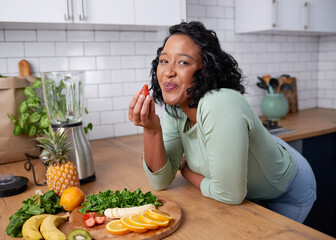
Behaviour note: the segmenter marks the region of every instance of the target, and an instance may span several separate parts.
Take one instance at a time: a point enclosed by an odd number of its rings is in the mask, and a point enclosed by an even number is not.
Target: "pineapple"
[[[68,160],[67,154],[71,150],[69,141],[67,143],[67,133],[69,129],[61,133],[60,128],[56,133],[49,125],[49,132],[45,131],[46,137],[40,137],[35,139],[41,144],[37,145],[43,148],[40,158],[44,160],[44,164],[48,167],[46,175],[48,190],[54,190],[56,194],[60,197],[65,189],[74,186],[80,186],[79,179],[77,169],[73,163]]]

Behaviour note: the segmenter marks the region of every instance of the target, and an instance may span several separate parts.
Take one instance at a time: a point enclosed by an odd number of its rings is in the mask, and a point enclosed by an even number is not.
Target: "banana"
[[[63,223],[68,220],[69,215],[60,216],[56,215],[51,215],[47,217],[46,217],[42,223],[40,228],[40,232],[41,232],[45,240],[65,240],[67,239],[65,234],[58,229],[57,227]]]
[[[24,239],[35,240],[43,239],[43,238],[39,230],[39,228],[42,223],[47,216],[50,216],[50,214],[39,214],[41,215],[36,215],[29,218],[23,225],[22,230],[22,234]]]

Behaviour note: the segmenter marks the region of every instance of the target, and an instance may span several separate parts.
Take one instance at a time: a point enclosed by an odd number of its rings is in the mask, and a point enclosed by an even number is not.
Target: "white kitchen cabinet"
[[[252,33],[259,32],[280,33],[282,32],[287,33],[291,32],[296,33],[315,33],[319,34],[328,33],[336,33],[336,14],[334,13],[336,9],[336,0],[252,0],[235,0],[235,27],[237,33]]]
[[[135,21],[136,25],[157,25],[168,26],[172,25],[177,24],[183,21],[186,21],[186,0],[135,0]]]
[[[59,23],[66,22],[65,17],[66,12],[65,9],[66,0],[0,0],[0,22],[19,22],[42,23]],[[68,10],[71,11],[71,9]]]
[[[76,28],[76,26],[106,26],[110,25],[147,26],[169,26],[180,22],[186,19],[186,0],[0,0],[0,22],[9,25],[13,23],[34,23],[38,29],[39,24],[48,24],[51,28],[53,23],[62,23],[65,28],[71,24],[71,28]]]

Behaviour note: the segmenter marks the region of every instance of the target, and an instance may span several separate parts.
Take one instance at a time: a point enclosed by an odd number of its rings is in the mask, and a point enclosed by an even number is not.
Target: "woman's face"
[[[192,87],[193,75],[198,69],[202,68],[202,62],[201,49],[191,38],[186,35],[179,34],[175,34],[168,39],[159,57],[159,63],[157,69],[157,76],[164,100],[169,105],[180,105],[182,108],[187,106],[189,102],[189,98],[186,91],[188,88]]]

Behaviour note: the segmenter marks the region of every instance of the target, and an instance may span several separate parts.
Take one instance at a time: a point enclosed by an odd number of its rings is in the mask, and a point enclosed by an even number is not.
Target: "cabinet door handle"
[[[82,22],[83,21],[85,20],[84,9],[84,5],[83,0],[79,0],[80,13],[79,18]]]
[[[304,27],[304,29],[308,29],[310,26],[310,19],[311,7],[311,3],[309,2],[304,2],[304,6],[306,14],[305,22]]]
[[[273,17],[273,21],[272,26],[273,28],[278,27],[278,0],[272,0],[272,7]]]
[[[70,20],[69,7],[69,0],[65,0],[65,12],[64,19],[66,20]]]

